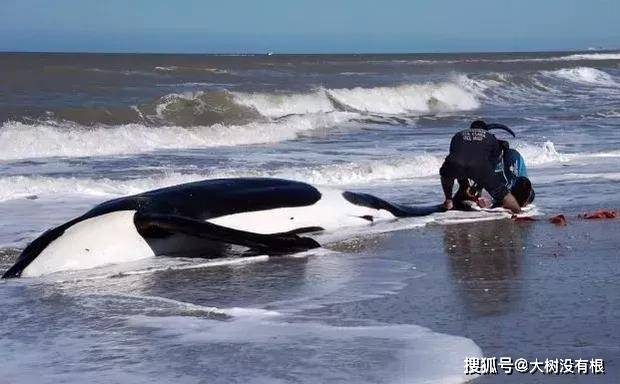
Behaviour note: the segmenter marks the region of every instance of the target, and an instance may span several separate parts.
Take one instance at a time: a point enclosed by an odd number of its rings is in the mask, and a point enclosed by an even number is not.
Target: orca
[[[320,247],[319,243],[310,237],[300,236],[343,227],[369,224],[379,220],[428,215],[440,211],[440,206],[408,206],[393,204],[372,195],[317,187],[302,182],[272,178],[229,178],[204,180],[150,191],[101,203],[83,215],[47,231],[30,243],[22,252],[13,266],[3,274],[2,278],[36,276],[60,271],[92,268],[106,264],[130,261],[159,255],[208,258],[221,256],[217,251],[230,246],[241,247],[248,254],[261,254],[274,255],[292,253]]]

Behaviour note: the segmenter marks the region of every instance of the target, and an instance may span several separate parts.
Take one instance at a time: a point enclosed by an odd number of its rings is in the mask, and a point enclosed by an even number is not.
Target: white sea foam
[[[615,86],[619,85],[610,74],[598,69],[587,67],[577,67],[573,68],[564,68],[553,71],[544,71],[543,73],[548,76],[554,77],[570,81],[576,83],[588,85],[609,86]]]
[[[158,117],[165,120],[165,114],[171,106],[180,101],[191,101],[196,103],[193,107],[194,113],[199,113],[203,110],[206,110],[207,107],[204,101],[201,97],[205,93],[202,91],[195,92],[189,92],[173,93],[165,95],[161,98],[155,108],[155,111]]]
[[[379,160],[359,162],[352,162],[286,170],[274,172],[271,176],[294,179],[320,185],[345,185],[362,184],[372,182],[408,179],[430,176],[438,174],[438,170],[442,163],[445,156],[426,154],[422,155],[386,160]]]
[[[255,109],[264,116],[271,117],[280,117],[293,114],[323,113],[334,111],[334,107],[323,90],[319,90],[315,92],[304,94],[285,94],[263,93],[234,93],[235,99],[238,103]]]
[[[557,59],[568,60],[620,60],[620,53],[588,53],[584,54],[574,54],[566,56],[563,56]]]
[[[517,79],[507,73],[498,72],[486,74],[484,77],[475,77],[460,74],[453,77],[456,81],[464,88],[475,95],[477,99],[493,104],[508,105],[514,105],[515,102],[520,102],[531,103],[533,98],[539,98],[548,101],[550,92],[556,92],[553,88],[541,83],[536,77],[531,76],[526,79]]]
[[[383,114],[406,114],[417,113],[421,114],[441,112],[464,111],[477,109],[480,105],[474,94],[454,82],[444,82],[442,83],[408,84],[395,87],[358,88],[348,89],[331,89],[326,91],[330,96],[343,105],[359,111]]]
[[[283,365],[290,365],[302,358],[307,362],[293,371],[287,371],[288,376],[299,382],[325,382],[339,380],[345,372],[350,381],[358,383],[375,382],[378,377],[384,382],[460,383],[469,378],[462,373],[462,362],[465,357],[481,356],[481,350],[471,339],[438,333],[419,326],[393,324],[365,326],[337,326],[316,322],[299,322],[283,321],[278,317],[267,317],[262,313],[252,312],[230,321],[224,321],[184,316],[174,316],[158,317],[139,315],[128,317],[128,324],[133,327],[142,328],[146,327],[156,330],[155,338],[185,345],[210,343],[232,345],[243,345],[248,354],[250,364],[262,365],[271,363],[268,356],[279,355]],[[390,354],[389,358],[392,363],[385,366],[359,367],[356,361],[364,359],[363,354],[376,353],[380,356],[386,353]],[[265,382],[273,382],[280,374],[277,370],[269,373],[275,377],[265,377]],[[310,359],[305,345],[320,345],[320,348],[313,348]],[[320,372],[313,369],[314,363],[321,366]],[[278,353],[284,348],[288,350],[286,354]]]
[[[0,160],[7,160],[56,156],[69,157],[115,155],[147,152],[156,150],[246,145],[278,142],[297,138],[299,134],[317,129],[328,128],[351,119],[351,114],[343,112],[325,114],[294,116],[272,122],[254,122],[243,125],[228,125],[217,124],[210,126],[199,126],[187,128],[176,126],[163,126],[153,127],[140,124],[130,124],[108,127],[59,126],[52,124],[27,124],[9,121],[4,123],[0,130]]]
[[[298,180],[316,185],[345,186],[400,180],[410,180],[436,176],[446,154],[421,154],[402,158],[331,164],[302,167],[287,167],[271,170],[247,169],[221,169],[208,173],[183,174],[173,172],[147,178],[120,180],[105,178],[87,178],[35,176],[12,176],[0,177],[0,201],[22,198],[34,195],[40,196],[51,195],[81,195],[97,197],[118,196],[140,193],[148,190],[210,178],[233,177],[274,177]],[[546,164],[564,162],[581,157],[613,157],[615,153],[573,154],[569,155],[559,153],[551,140],[540,144],[517,143],[515,147],[525,157],[528,167],[542,166]]]
[[[544,164],[558,162],[565,162],[577,156],[591,156],[590,154],[572,155],[560,154],[556,149],[554,143],[550,141],[546,141],[540,145],[535,145],[524,143],[518,143],[515,147],[521,154],[524,158],[528,166],[538,166]]]
[[[583,53],[566,55],[562,56],[540,57],[521,58],[509,59],[501,59],[497,60],[489,59],[472,60],[470,61],[493,62],[543,62],[566,61],[581,61],[616,60],[620,60],[620,53],[616,52],[609,52],[605,53]]]
[[[437,60],[402,60],[380,61],[369,61],[369,63],[382,63],[419,64],[434,64],[439,63],[446,64],[468,62],[468,63],[485,62],[498,62],[503,63],[526,62],[546,62],[569,61],[587,61],[610,60],[620,60],[620,53],[616,52],[601,52],[599,53],[582,53],[559,56],[541,57],[503,58],[505,59],[481,58],[470,58],[458,60],[439,59]]]
[[[271,170],[241,169],[222,169],[206,174],[193,174],[169,173],[158,176],[138,179],[118,180],[106,178],[89,178],[30,176],[9,176],[0,178],[0,201],[3,201],[31,196],[60,195],[83,195],[97,197],[117,196],[141,193],[147,190],[210,178],[231,177],[276,177],[297,180],[317,185],[342,186],[394,180],[411,179],[436,175],[443,160],[443,155],[419,155],[406,158],[345,163]]]
[[[33,176],[10,176],[0,178],[0,201],[3,201],[31,196],[60,195],[80,195],[98,197],[120,196],[134,194],[148,190],[203,179],[205,175],[185,175],[177,173],[170,174],[156,177],[126,180],[116,180],[105,178],[88,178]]]
[[[381,114],[423,114],[439,112],[466,111],[475,109],[480,106],[474,94],[456,82],[429,83],[419,84],[408,84],[391,87],[324,89],[319,89],[313,92],[301,94],[234,93],[238,103],[254,108],[264,116],[273,117],[279,117],[291,114],[302,114],[335,111],[339,108],[351,109],[356,111]]]
[[[176,66],[156,66],[154,69],[158,71],[161,71],[168,72],[177,70],[179,68]]]

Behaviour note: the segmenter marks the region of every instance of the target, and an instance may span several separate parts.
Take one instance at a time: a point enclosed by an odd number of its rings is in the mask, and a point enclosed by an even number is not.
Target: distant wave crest
[[[601,70],[588,67],[576,67],[574,68],[564,68],[554,71],[545,71],[544,73],[547,75],[581,84],[592,85],[614,86],[618,85],[611,75]]]

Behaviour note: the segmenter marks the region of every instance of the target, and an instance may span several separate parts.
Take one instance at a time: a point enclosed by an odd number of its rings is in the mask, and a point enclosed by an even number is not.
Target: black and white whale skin
[[[2,277],[36,276],[59,271],[92,268],[106,264],[130,261],[158,255],[193,257],[214,257],[213,250],[231,245],[244,247],[254,254],[284,254],[307,250],[321,246],[314,239],[299,235],[351,226],[367,225],[378,220],[427,215],[440,211],[439,206],[414,207],[392,204],[371,195],[316,187],[301,182],[268,178],[233,178],[206,180],[169,187],[108,201],[98,205],[83,215],[45,232],[26,247],[15,263]]]

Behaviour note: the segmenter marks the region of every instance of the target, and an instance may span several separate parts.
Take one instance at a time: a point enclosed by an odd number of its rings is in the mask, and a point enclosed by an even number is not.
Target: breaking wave
[[[392,87],[385,87],[342,89],[321,89],[305,94],[235,93],[236,100],[241,104],[255,109],[264,116],[273,117],[285,116],[289,114],[324,113],[338,110],[380,114],[425,114],[439,112],[466,111],[475,109],[480,106],[474,94],[454,82],[442,82],[440,83],[408,84]]]
[[[456,82],[421,83],[388,87],[337,89],[320,88],[307,93],[264,93],[232,92],[224,90],[203,91],[167,94],[157,101],[145,115],[152,113],[161,121],[174,123],[184,126],[190,126],[197,123],[206,124],[221,123],[225,124],[245,122],[260,119],[274,119],[288,116],[337,112],[353,112],[373,114],[404,114],[413,115],[472,110],[480,106],[474,94]]]
[[[620,53],[584,53],[580,54],[574,54],[557,58],[563,60],[620,60]]]
[[[588,85],[617,86],[618,84],[610,74],[598,69],[587,67],[577,67],[573,68],[564,68],[554,71],[545,71],[543,74],[576,83]]]
[[[583,102],[583,93],[575,93],[575,86],[581,86],[581,91],[588,91],[590,95],[605,97],[617,97],[617,88],[620,88],[620,84],[614,76],[602,70],[589,67],[571,67],[554,70],[543,70],[524,73],[496,72],[472,75],[461,74],[453,76],[454,81],[469,92],[475,95],[476,99],[486,104],[507,105],[523,104],[530,105],[534,103],[555,104],[564,104],[569,101]]]
[[[518,62],[548,62],[571,61],[592,61],[615,60],[620,60],[620,53],[616,52],[607,52],[605,53],[601,52],[599,53],[579,53],[561,56],[541,57],[518,58],[510,59],[469,59],[468,61],[474,62],[478,61],[483,62],[503,62],[507,63]]]
[[[339,112],[319,115],[293,116],[276,121],[254,122],[243,125],[227,125],[217,124],[210,126],[199,126],[187,128],[179,126],[148,126],[141,124],[128,124],[117,126],[88,127],[72,125],[44,124],[27,124],[11,121],[4,123],[0,131],[0,160],[9,160],[45,157],[74,157],[115,155],[141,153],[158,150],[231,146],[270,143],[298,138],[300,134],[318,129],[330,127],[350,119],[352,114]]]
[[[550,56],[542,57],[538,56],[513,58],[483,58],[471,57],[460,59],[444,58],[440,58],[432,60],[417,59],[407,60],[369,60],[368,63],[375,64],[413,64],[426,65],[443,64],[466,63],[508,63],[531,62],[551,62],[574,61],[597,61],[620,60],[620,52],[599,52],[597,53],[580,53],[558,56]]]
[[[541,145],[534,145],[522,143],[517,144],[515,147],[521,154],[524,158],[528,166],[536,166],[548,163],[563,162],[580,155],[574,155],[560,154],[556,149],[554,143],[550,141],[546,141]],[[586,154],[582,154],[582,156],[590,156]]]
[[[465,89],[458,84],[450,82],[435,84],[431,83],[425,84],[412,84],[395,87],[358,88],[350,89],[338,89],[328,90],[328,95],[342,105],[360,111],[385,114],[431,113],[440,112],[463,111],[478,109],[480,105],[474,94]]]

